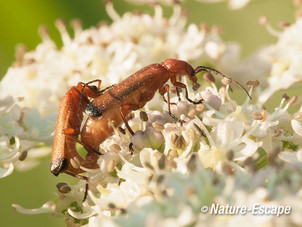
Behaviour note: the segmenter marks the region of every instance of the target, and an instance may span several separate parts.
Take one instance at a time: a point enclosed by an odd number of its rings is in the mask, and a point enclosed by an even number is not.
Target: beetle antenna
[[[243,89],[250,99],[252,99],[252,98],[249,93],[244,86],[240,83],[234,80],[228,76],[225,75],[217,70],[210,67],[202,66],[198,66],[197,68],[196,66],[195,72],[196,74],[202,71],[208,72],[209,73],[213,73],[224,78],[226,78],[230,80],[231,81],[233,81]]]

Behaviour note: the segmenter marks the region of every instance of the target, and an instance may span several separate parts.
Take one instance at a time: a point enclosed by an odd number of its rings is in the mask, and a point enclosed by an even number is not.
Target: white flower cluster
[[[21,53],[16,66],[10,68],[0,84],[0,94],[2,98],[8,95],[24,98],[24,106],[29,107],[37,107],[43,115],[56,112],[61,98],[70,87],[75,85],[80,81],[88,81],[101,77],[104,87],[118,82],[145,66],[149,64],[173,57],[187,61],[197,65],[201,62],[217,63],[228,47],[228,44],[223,43],[216,31],[208,31],[206,27],[199,27],[193,23],[186,28],[186,18],[182,13],[180,5],[174,5],[174,14],[168,19],[163,17],[162,9],[158,4],[154,8],[155,15],[126,13],[121,18],[114,10],[111,1],[106,6],[109,15],[114,22],[110,25],[102,24],[97,28],[93,28],[83,31],[80,22],[76,20],[71,23],[75,34],[74,38],[69,36],[64,21],[59,20],[55,23],[61,34],[64,45],[60,51],[49,37],[46,28],[41,27],[40,32],[43,40],[33,52]],[[10,83],[13,77],[19,83]]]
[[[203,3],[214,3],[226,1],[228,2],[228,7],[233,10],[237,10],[242,8],[246,6],[250,1],[251,0],[195,0]]]
[[[13,206],[21,213],[38,213],[49,212],[55,214],[65,213],[67,222],[86,224],[90,226],[98,226],[109,225],[113,226],[150,225],[168,226],[173,225],[182,226],[205,223],[218,225],[244,222],[243,216],[216,217],[200,213],[201,205],[214,203],[251,206],[256,202],[266,206],[271,204],[289,206],[293,208],[291,216],[281,216],[282,223],[302,224],[299,214],[302,210],[301,204],[302,200],[300,186],[302,182],[302,150],[297,142],[302,130],[301,123],[301,110],[292,116],[286,110],[295,104],[296,96],[286,103],[286,98],[282,99],[280,106],[272,113],[249,103],[249,97],[243,105],[239,105],[229,97],[228,90],[223,89],[218,90],[214,84],[205,90],[194,95],[196,100],[204,97],[205,103],[197,106],[186,101],[180,101],[171,110],[183,122],[175,122],[167,112],[153,111],[137,113],[128,123],[137,132],[132,136],[116,129],[115,134],[104,142],[101,146],[103,154],[98,162],[100,169],[89,171],[89,199],[82,203],[86,182],[80,182],[75,186],[58,186],[59,201],[46,203],[43,208],[36,210],[25,210],[17,205]],[[260,223],[270,224],[275,222],[274,216],[264,216],[259,219],[250,215],[250,226]],[[134,154],[129,153],[129,142],[133,142]],[[283,125],[292,121],[293,128],[285,129]]]
[[[38,110],[34,108],[28,109],[21,108],[19,104],[22,100],[15,100],[10,96],[9,96],[0,100],[0,178],[6,177],[12,173],[15,166],[20,170],[26,170],[34,167],[39,164],[38,158],[50,153],[50,148],[46,147],[40,147],[42,143],[51,145],[52,138],[51,134],[55,123],[55,116],[51,115],[41,120]]]
[[[271,56],[272,60],[272,67],[268,81],[268,86],[265,91],[263,91],[258,100],[263,103],[267,101],[271,96],[275,92],[282,89],[286,89],[290,87],[296,83],[302,80],[302,65],[301,67],[302,56],[301,52],[302,48],[302,35],[301,31],[302,25],[302,19],[298,18],[295,24],[289,27],[282,33],[278,35],[279,39],[277,43],[270,47],[272,51]]]
[[[102,79],[102,87],[117,83],[141,68],[151,63],[158,62],[171,57],[189,61],[194,65],[204,62],[213,63],[219,63],[220,59],[225,58],[226,50],[230,50],[234,46],[223,43],[216,31],[209,31],[206,26],[199,27],[193,24],[186,27],[186,17],[182,14],[180,5],[174,3],[174,14],[168,19],[163,17],[162,8],[157,4],[154,9],[155,15],[126,13],[121,18],[114,10],[111,1],[106,6],[109,15],[114,22],[109,25],[104,24],[96,28],[83,30],[80,23],[77,19],[71,23],[75,34],[73,38],[68,34],[64,21],[58,20],[56,25],[61,34],[64,45],[60,51],[51,39],[45,27],[39,28],[42,41],[35,50],[27,52],[23,46],[19,46],[17,53],[17,61],[8,71],[0,84],[0,96],[2,100],[11,97],[24,100],[18,103],[20,107],[19,116],[24,108],[30,108],[27,119],[32,125],[23,129],[30,134],[33,130],[42,135],[37,142],[45,142],[45,137],[50,137],[55,124],[54,115],[58,112],[59,103],[65,92],[80,81],[89,81],[98,78]],[[4,146],[6,150],[12,137],[8,135],[5,139]],[[10,130],[14,130],[11,135],[18,135],[18,127],[11,127]],[[12,159],[3,157],[7,169]],[[153,101],[153,106],[160,106],[159,102]],[[29,150],[28,146],[22,145],[23,150]],[[37,144],[33,138],[33,145]],[[13,84],[12,80],[19,82]],[[20,121],[17,117],[14,121]],[[41,115],[43,119],[39,120]]]
[[[156,111],[154,102],[148,103],[143,112],[135,111],[128,123],[135,133],[132,137],[125,128],[115,128],[113,135],[99,146],[103,155],[98,159],[99,169],[85,169],[89,187],[87,199],[83,202],[86,182],[81,181],[76,185],[58,184],[58,197],[56,201],[47,202],[39,209],[27,210],[16,204],[12,205],[17,211],[28,214],[49,213],[59,217],[65,216],[68,225],[107,226],[186,226],[190,225],[205,226],[237,225],[241,223],[252,225],[269,225],[276,224],[276,216],[214,216],[200,213],[200,207],[214,203],[240,205],[249,205],[253,203],[287,205],[292,206],[292,214],[278,218],[280,225],[302,225],[301,215],[302,209],[302,145],[302,107],[292,115],[289,109],[297,103],[297,96],[290,98],[284,95],[279,106],[272,111],[267,110],[261,105],[253,104],[248,96],[243,104],[239,104],[228,94],[232,87],[228,86],[219,88],[209,79],[210,85],[198,92],[189,92],[189,97],[197,101],[203,99],[203,103],[198,105],[188,103],[182,94],[180,102],[177,97],[172,98],[171,112],[180,120],[176,121],[160,105]],[[114,11],[112,3],[108,2],[106,6],[109,15],[113,21],[110,25],[103,25],[83,31],[78,21],[73,23],[75,34],[74,38],[70,37],[63,22],[56,22],[64,43],[62,50],[58,50],[45,31],[40,32],[44,41],[34,51],[21,54],[16,66],[12,67],[1,83],[0,97],[12,96],[16,101],[18,97],[23,97],[23,102],[16,105],[12,98],[0,104],[1,118],[6,115],[9,120],[0,121],[0,132],[6,136],[1,143],[6,170],[2,176],[6,176],[11,171],[13,160],[19,159],[28,148],[23,148],[21,140],[37,141],[31,147],[36,146],[42,142],[47,143],[50,128],[54,128],[54,118],[49,124],[47,117],[37,122],[39,111],[43,116],[57,111],[59,101],[66,91],[78,82],[101,78],[104,86],[116,83],[146,65],[172,57],[187,61],[196,66],[204,63],[223,66],[223,70],[239,75],[248,81],[251,75],[261,75],[271,69],[270,55],[276,51],[274,46],[262,49],[251,58],[243,62],[237,62],[238,45],[224,43],[214,31],[210,31],[206,26],[186,25],[186,17],[182,14],[180,5],[174,4],[174,14],[168,19],[163,17],[162,7],[155,5],[155,15],[126,13],[122,17]],[[279,56],[286,56],[287,66],[292,64],[297,73],[298,67],[294,59],[289,58],[290,52],[298,54],[297,47],[301,41],[292,39],[288,42],[280,41],[276,44]],[[257,81],[249,81],[249,94],[258,102],[253,93],[254,88],[261,94]],[[290,33],[299,33],[299,21],[283,32],[282,37]],[[4,129],[8,121],[17,126],[13,128],[13,132]],[[12,86],[11,79],[18,79],[19,83]],[[296,78],[290,69],[287,77]],[[129,148],[129,143],[133,143],[133,153]],[[288,79],[295,82],[299,80]]]
[[[204,3],[216,3],[226,1],[228,1],[228,7],[233,10],[237,10],[242,8],[246,6],[250,1],[251,0],[196,0],[196,1]],[[177,2],[182,2],[185,0],[126,0],[129,2],[138,4],[155,3],[161,3],[167,5],[172,5],[176,3]]]

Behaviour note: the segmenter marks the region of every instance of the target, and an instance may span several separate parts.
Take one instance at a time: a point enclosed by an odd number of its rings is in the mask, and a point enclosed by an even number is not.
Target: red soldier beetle
[[[100,91],[101,80],[94,80],[87,83],[79,82],[77,86],[73,86],[65,95],[61,100],[55,130],[54,143],[52,151],[50,170],[56,176],[63,172],[78,178],[87,180],[87,178],[77,174],[85,172],[78,167],[81,166],[94,169],[98,167],[96,161],[100,153],[78,139],[80,133],[80,129],[83,118],[83,113],[88,103],[90,103],[89,98],[95,98],[102,94],[107,88]],[[76,143],[80,143],[87,151],[85,159],[76,151]],[[94,82],[98,82],[98,87],[89,85]]]
[[[178,76],[187,76],[189,80],[193,83],[193,90],[197,90],[200,86],[197,81],[198,79],[196,74],[202,71],[210,73],[214,73],[222,77],[227,80],[228,84],[232,83],[232,79],[216,70],[205,66],[199,66],[195,69],[185,61],[173,59],[167,59],[160,63],[152,64],[145,67],[127,78],[118,84],[113,86],[86,106],[85,112],[90,116],[86,121],[81,132],[81,138],[83,142],[95,150],[99,150],[99,145],[113,133],[113,128],[107,123],[114,121],[117,127],[123,122],[131,135],[135,134],[128,124],[126,117],[130,112],[141,108],[154,97],[156,91],[158,90],[160,94],[168,104],[168,111],[171,117],[175,118],[170,109],[170,98],[169,85],[166,83],[170,80],[173,86],[177,88],[185,89],[185,98],[190,102],[194,104],[202,103],[202,100],[196,101],[191,100],[188,95],[188,91],[186,85],[178,81],[177,80]],[[240,83],[233,81],[236,83],[250,96],[245,88]],[[167,92],[167,101],[164,96]]]

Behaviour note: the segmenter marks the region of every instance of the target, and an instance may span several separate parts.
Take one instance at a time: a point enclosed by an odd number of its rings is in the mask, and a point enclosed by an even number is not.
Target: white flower
[[[50,213],[54,212],[55,210],[55,204],[52,202],[48,202],[44,204],[43,204],[41,208],[33,209],[30,210],[26,209],[25,209],[19,205],[15,204],[12,205],[15,210],[21,213],[27,214],[31,214],[31,215],[35,214]]]
[[[283,160],[290,163],[301,162],[302,162],[302,149],[299,150],[295,152],[291,151],[283,151],[279,153],[278,157]]]
[[[302,19],[298,19],[294,24],[284,30],[284,32],[279,35],[279,39],[277,43],[271,47],[274,51],[271,53],[272,65],[272,69],[270,75],[268,79],[269,86],[263,92],[259,97],[259,101],[263,103],[267,101],[270,96],[275,92],[281,89],[285,89],[302,80],[302,67],[300,63],[302,59],[301,48],[302,45],[301,40],[302,35],[301,31],[302,25]]]
[[[254,202],[264,205],[279,205],[290,201],[296,212],[293,218],[282,218],[282,224],[301,223],[299,218],[301,197],[301,144],[295,140],[301,136],[301,126],[299,117],[289,115],[288,108],[294,103],[283,98],[280,105],[272,111],[251,103],[248,96],[252,96],[253,85],[248,92],[239,90],[247,98],[242,104],[234,100],[229,94],[231,79],[218,73],[218,77],[225,77],[227,86],[218,89],[214,83],[196,93],[187,85],[189,98],[195,101],[204,100],[200,106],[188,101],[182,90],[179,98],[171,92],[171,113],[167,112],[167,105],[156,97],[144,107],[144,112],[134,111],[133,118],[127,122],[135,133],[132,137],[123,124],[120,128],[114,127],[114,134],[100,145],[101,156],[98,161],[99,168],[95,169],[82,168],[87,181],[79,181],[77,185],[58,184],[57,198],[55,202],[49,202],[40,208],[27,210],[17,205],[12,205],[18,212],[32,214],[48,212],[56,216],[64,216],[68,225],[73,226],[77,222],[91,226],[175,225],[179,226],[196,225],[234,225],[240,223],[246,224],[246,217],[251,225],[271,225],[277,221],[275,216],[223,216],[205,215],[200,212],[201,206],[219,202],[251,207]],[[51,135],[55,120],[52,113],[57,111],[58,103],[63,94],[79,81],[87,81],[101,76],[104,87],[120,81],[144,66],[172,57],[183,59],[197,66],[205,61],[210,64],[223,66],[226,72],[232,72],[245,80],[250,75],[261,75],[271,67],[266,58],[272,48],[263,49],[243,62],[238,61],[239,45],[224,43],[217,34],[187,23],[179,4],[173,4],[173,15],[169,18],[164,18],[161,6],[155,5],[155,15],[126,13],[122,16],[118,15],[114,9],[112,3],[108,2],[106,6],[107,11],[113,22],[109,25],[83,30],[79,24],[74,23],[75,37],[70,37],[63,22],[58,20],[57,25],[62,37],[63,47],[61,51],[57,50],[47,33],[42,33],[43,42],[33,51],[25,54],[18,64],[11,68],[1,84],[0,97],[11,94],[14,98],[4,100],[0,108],[0,176],[4,177],[11,173],[15,165],[24,168],[35,164],[35,158],[40,154],[45,155],[49,147],[35,148],[42,143],[50,145]],[[22,83],[17,89],[11,83],[12,77]],[[237,8],[246,5],[248,1],[233,2]],[[83,202],[86,183],[89,187],[87,200]],[[23,97],[24,102],[19,105],[15,104],[17,97]],[[28,154],[29,162],[21,161],[26,150]],[[288,55],[284,65],[290,64],[294,61]],[[288,127],[290,121],[293,127]],[[156,107],[157,111],[150,110]]]
[[[244,133],[244,123],[236,120],[228,118],[217,122],[217,125],[214,126],[210,135],[212,142],[210,146],[205,144],[206,143],[201,143],[201,148],[199,151],[199,156],[206,167],[210,167],[216,169],[221,172],[222,169],[222,164],[227,161],[227,152],[233,152],[234,156],[234,161],[243,161],[247,158],[253,155],[262,144],[262,142],[256,142],[248,138],[251,132]],[[251,131],[254,129],[252,127]]]
[[[251,0],[228,0],[228,4],[229,8],[233,10],[237,10],[242,8],[247,5],[250,1]],[[215,3],[224,1],[226,0],[198,0],[196,1],[207,3]]]
[[[24,98],[23,105],[27,107],[36,107],[43,116],[57,111],[60,98],[73,86],[80,81],[87,81],[102,77],[102,87],[117,83],[146,65],[161,61],[167,58],[174,57],[200,65],[204,61],[219,63],[221,57],[228,59],[229,44],[225,44],[214,31],[208,32],[204,29],[198,28],[195,24],[191,24],[186,27],[186,18],[181,12],[180,5],[174,4],[174,14],[168,19],[163,17],[162,8],[157,4],[154,9],[155,15],[126,13],[121,17],[114,11],[111,1],[106,6],[109,15],[114,22],[109,25],[103,25],[98,28],[93,28],[83,31],[79,23],[74,23],[75,37],[73,38],[68,34],[64,22],[59,20],[56,24],[61,34],[64,46],[59,51],[43,28],[41,34],[43,42],[37,46],[36,50],[24,54],[18,65],[10,68],[0,84],[0,93],[2,97],[7,95]],[[224,60],[226,68],[231,68],[229,62]],[[17,84],[11,82],[12,78],[19,80]]]
[[[230,9],[237,10],[242,8],[246,6],[250,1],[251,0],[229,0],[229,3],[228,4]]]
[[[171,5],[175,4],[175,0],[125,0],[132,3],[140,4],[153,3],[161,3],[167,5]],[[178,1],[181,2],[185,0],[183,0]]]
[[[167,5],[171,5],[175,4],[175,0],[126,0],[129,2],[138,4],[155,3],[161,3]],[[248,4],[250,0],[228,0],[228,4],[229,8],[233,10],[237,10],[242,8]],[[215,3],[225,1],[227,0],[196,0],[196,1],[204,3]],[[177,2],[181,2],[185,0],[181,0]]]
[[[53,129],[54,118],[52,117],[41,119],[39,117],[35,111],[28,111],[23,109],[19,106],[20,102],[16,101],[11,97],[7,97],[0,101],[0,178],[5,177],[11,174],[15,167],[22,171],[38,165],[36,151],[38,151],[38,156],[42,156],[49,153],[50,149],[45,147],[39,148],[34,147],[43,142],[50,142]]]
[[[116,83],[148,64],[161,61],[172,56],[201,64],[202,61],[208,60],[216,62],[224,52],[225,45],[215,32],[208,32],[204,29],[200,29],[194,24],[186,25],[186,18],[181,12],[180,4],[173,4],[174,10],[172,17],[168,19],[163,16],[162,8],[158,5],[154,7],[154,15],[126,13],[121,17],[114,11],[112,3],[109,2],[106,6],[109,15],[113,21],[110,25],[105,25],[84,31],[78,21],[73,22],[73,27],[75,34],[73,38],[68,34],[65,23],[61,20],[56,21],[56,25],[61,34],[64,46],[59,50],[49,36],[45,28],[39,29],[42,41],[35,50],[26,53],[20,49],[20,57],[14,65],[10,68],[0,84],[0,94],[1,100],[10,95],[15,99],[22,99],[23,101],[18,103],[18,107],[12,107],[6,115],[1,117],[0,122],[2,132],[7,135],[4,146],[8,146],[8,141],[17,135],[16,142],[20,136],[22,152],[42,142],[48,145],[52,144],[52,134],[54,127],[60,99],[69,89],[80,81],[87,81],[97,78],[102,78],[102,87]],[[156,148],[155,143],[162,140],[161,134],[157,133],[157,139],[149,139],[150,147]],[[152,107],[159,107],[158,94],[148,106]],[[149,130],[154,130],[147,126],[145,134],[149,135]],[[12,166],[1,167],[10,171],[12,170]],[[10,104],[4,101],[3,106],[7,108]],[[218,45],[218,49],[208,47]],[[22,125],[18,122],[22,116]],[[12,80],[19,81],[12,84]],[[14,147],[8,149],[16,151]]]

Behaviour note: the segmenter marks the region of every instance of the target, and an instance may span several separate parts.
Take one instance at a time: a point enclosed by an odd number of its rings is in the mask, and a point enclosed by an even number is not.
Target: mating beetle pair
[[[51,159],[51,172],[56,175],[63,172],[81,179],[87,180],[87,178],[78,174],[84,172],[79,166],[92,169],[98,168],[97,160],[100,154],[98,151],[99,145],[109,137],[113,132],[113,128],[107,123],[114,121],[117,127],[124,122],[127,129],[133,135],[134,133],[127,122],[126,117],[131,111],[140,109],[149,101],[153,98],[157,90],[163,98],[168,103],[168,111],[171,116],[175,118],[170,109],[170,88],[167,82],[170,81],[173,86],[184,89],[186,99],[193,104],[197,104],[202,102],[202,100],[195,102],[188,97],[188,91],[186,85],[178,81],[178,76],[186,76],[193,84],[194,91],[199,87],[196,74],[202,71],[218,74],[232,83],[232,78],[226,76],[215,69],[203,66],[199,66],[194,69],[191,65],[184,61],[173,59],[167,59],[161,63],[148,65],[116,85],[100,90],[101,80],[96,80],[85,83],[80,82],[77,86],[72,87],[66,94],[61,101],[56,125],[53,149]],[[87,154],[85,158],[79,155],[76,149],[76,143],[80,143],[87,150]],[[80,129],[84,110],[89,116],[81,131]],[[98,87],[89,85],[94,82],[98,82]],[[245,90],[245,92],[249,95],[242,85],[234,81]],[[80,134],[81,141],[77,140]],[[167,99],[163,96],[167,93]],[[95,99],[90,102],[90,98]]]

